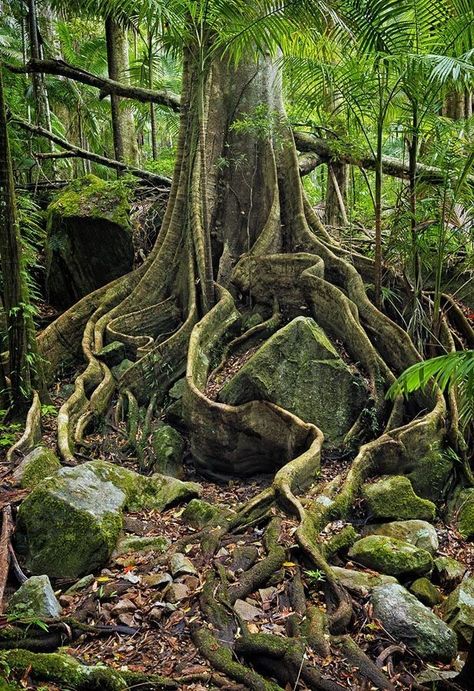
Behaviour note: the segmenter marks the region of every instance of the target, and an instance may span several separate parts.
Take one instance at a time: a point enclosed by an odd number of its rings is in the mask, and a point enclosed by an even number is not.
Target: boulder
[[[42,481],[20,505],[17,528],[19,548],[26,552],[26,565],[32,573],[47,574],[54,577],[74,578],[90,573],[104,564],[110,556],[115,545],[122,526],[122,512],[126,499],[125,493],[111,482],[98,477],[88,463],[74,468],[63,468],[53,476]]]
[[[474,577],[470,577],[461,582],[445,601],[440,609],[440,614],[445,622],[455,631],[458,636],[459,644],[465,646],[470,644],[474,631]]]
[[[362,530],[362,535],[378,534],[396,538],[410,543],[433,554],[438,550],[439,544],[438,537],[435,529],[429,522],[422,520],[408,520],[404,521],[395,521],[387,523],[367,525]]]
[[[438,588],[434,585],[426,577],[422,577],[415,580],[411,585],[409,589],[422,603],[430,607],[433,607],[439,604],[443,601],[443,597]]]
[[[423,659],[450,662],[456,654],[457,650],[456,634],[451,628],[402,586],[398,584],[385,584],[373,589],[371,597],[374,616],[379,619],[383,626],[395,640],[403,642]]]
[[[407,542],[381,535],[371,535],[363,538],[355,543],[349,551],[349,557],[364,566],[395,577],[399,576],[407,578],[411,575],[422,575],[432,570],[433,562],[431,554],[425,550],[416,547]]]
[[[105,346],[96,354],[98,358],[102,361],[109,367],[113,367],[118,365],[125,359],[126,355],[126,351],[125,346],[122,342],[118,341],[113,341]]]
[[[368,396],[367,388],[361,376],[343,361],[323,330],[309,317],[297,317],[269,338],[222,388],[218,397],[221,402],[236,405],[253,400],[268,400],[288,410],[307,422],[313,423],[323,431],[327,441],[333,444],[341,443],[365,407]]]
[[[432,521],[435,516],[436,508],[433,502],[421,498],[416,495],[409,479],[404,476],[391,476],[372,483],[368,483],[363,486],[362,491],[370,513],[374,518],[398,520],[413,519]]]
[[[13,473],[13,478],[14,482],[24,488],[32,489],[41,481],[47,477],[51,476],[61,468],[61,464],[55,453],[50,449],[44,446],[38,446],[25,456]]]
[[[122,181],[107,182],[92,175],[88,175],[70,183],[49,206],[47,212],[46,267],[46,285],[50,301],[57,306],[66,307],[74,303],[85,295],[132,270],[134,254],[129,216],[131,188]]]
[[[397,583],[397,579],[391,576],[361,571],[333,566],[332,569],[341,584],[351,592],[361,596],[365,597],[377,586],[390,583]]]
[[[45,573],[51,576],[73,578],[87,574],[104,565],[109,558],[117,542],[122,525],[122,511],[126,508],[132,511],[144,509],[162,510],[169,505],[197,494],[200,486],[156,474],[150,477],[142,476],[130,470],[102,461],[92,461],[73,468],[63,468],[53,476],[40,482],[20,506],[18,518],[18,545],[26,554],[27,565],[32,573]]]
[[[169,425],[162,425],[154,431],[152,439],[152,446],[154,453],[154,457],[152,464],[154,470],[163,474],[175,477],[180,477],[184,474],[182,465],[185,447],[185,441],[179,432]]]
[[[61,607],[54,593],[48,576],[43,575],[29,577],[13,595],[8,602],[8,612],[45,619],[59,617],[61,613]]]

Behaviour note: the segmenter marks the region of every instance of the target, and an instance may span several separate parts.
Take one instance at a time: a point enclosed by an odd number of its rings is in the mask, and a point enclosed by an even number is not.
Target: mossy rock
[[[351,569],[344,568],[333,566],[332,569],[339,582],[349,591],[361,596],[365,597],[377,586],[390,583],[397,583],[397,578],[383,574],[372,573]]]
[[[362,492],[367,504],[370,515],[377,519],[390,519],[394,520],[415,519],[433,521],[436,513],[436,507],[434,503],[416,495],[409,479],[404,476],[391,476],[371,484],[367,483],[362,487]]]
[[[114,548],[122,526],[122,510],[126,501],[125,493],[109,481],[100,479],[87,464],[73,468],[63,468],[54,475],[40,482],[19,507],[17,529],[17,539],[19,550],[26,552],[26,567],[34,574],[46,574],[53,577],[75,578],[92,572],[106,563]]]
[[[435,441],[425,449],[420,448],[417,453],[417,457],[413,459],[412,468],[411,470],[408,465],[406,476],[411,482],[415,492],[421,497],[436,502],[444,498],[447,484],[453,470],[452,460],[443,452],[439,441]]]
[[[372,592],[371,601],[375,618],[380,620],[384,628],[395,640],[404,642],[423,659],[450,662],[456,654],[457,650],[456,633],[412,594],[399,584],[389,584],[376,587]]]
[[[29,577],[12,596],[8,603],[8,612],[28,616],[37,617],[41,619],[59,617],[61,613],[61,607],[53,591],[49,578],[45,575]]]
[[[467,540],[474,540],[474,488],[469,488],[459,491],[449,505],[449,512],[452,519],[456,522],[457,528],[461,535]]]
[[[199,491],[199,485],[156,474],[148,478],[125,468],[102,461],[92,461],[73,468],[64,468],[39,484],[20,506],[18,520],[18,544],[26,553],[27,565],[32,573],[60,577],[75,578],[92,572],[106,563],[115,547],[122,525],[122,511],[126,508],[132,511],[147,509],[161,510],[174,503],[195,496]]]
[[[327,559],[331,560],[334,556],[340,552],[346,551],[361,537],[359,535],[351,524],[345,526],[336,534],[331,537],[324,545],[324,552]]]
[[[453,558],[445,556],[435,558],[434,563],[434,579],[438,582],[450,588],[459,583],[463,578],[467,570],[465,565]]]
[[[125,359],[126,353],[125,345],[119,341],[113,341],[105,346],[97,353],[97,357],[109,367],[113,367],[118,365]]]
[[[422,577],[415,580],[411,585],[409,589],[422,603],[430,607],[433,607],[439,604],[443,601],[443,596],[437,587],[431,583],[429,579],[425,577]]]
[[[36,485],[47,477],[51,476],[61,468],[61,464],[56,454],[50,449],[44,446],[38,446],[29,453],[25,457],[14,471],[13,480],[23,488],[33,489]]]
[[[376,534],[392,537],[408,542],[433,554],[438,550],[439,543],[436,531],[432,525],[426,521],[414,519],[413,520],[397,521],[379,524],[371,524],[364,526],[361,532],[363,535]]]
[[[313,319],[306,317],[297,317],[267,340],[231,379],[222,388],[219,394],[219,401],[233,405],[243,404],[252,400],[268,400],[288,410],[307,422],[313,423],[321,429],[329,443],[340,444],[363,410],[369,395],[362,377],[346,365],[324,332]]]
[[[470,644],[474,631],[474,577],[470,577],[461,582],[445,601],[440,609],[440,614],[444,620],[457,634],[460,645],[467,646]]]
[[[192,499],[187,505],[182,515],[182,520],[193,528],[200,529],[211,523],[215,525],[220,522],[221,526],[224,522],[233,512],[225,507],[219,505],[211,504],[203,500],[197,499]]]
[[[363,538],[355,543],[349,551],[349,558],[367,567],[388,575],[407,578],[414,575],[421,575],[431,571],[433,564],[432,556],[429,552],[415,547],[409,543],[382,535],[372,535]]]
[[[120,181],[107,182],[90,174],[74,181],[65,188],[47,208],[46,281],[49,298],[52,303],[64,307],[71,305],[85,295],[132,270],[134,253],[129,215],[130,211],[131,184]]]
[[[131,366],[133,366],[134,362],[126,358],[117,365],[112,367],[111,371],[115,379],[119,381],[120,379]]]
[[[152,439],[152,446],[154,454],[152,466],[155,471],[174,477],[183,477],[183,459],[185,448],[185,441],[179,432],[169,425],[163,425],[154,431]]]

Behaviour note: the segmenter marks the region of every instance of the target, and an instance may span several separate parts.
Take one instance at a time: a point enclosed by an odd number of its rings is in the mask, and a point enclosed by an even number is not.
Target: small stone
[[[431,521],[435,518],[436,508],[434,503],[416,495],[409,479],[404,476],[391,476],[376,482],[363,485],[362,492],[367,503],[370,514],[376,518],[401,520],[406,519],[417,519]]]
[[[74,601],[74,596],[70,595],[63,594],[59,596],[58,600],[61,607],[65,607],[66,608],[70,606]]]
[[[228,556],[229,554],[228,550],[224,548],[220,548],[216,554],[215,556],[218,558],[224,558]]]
[[[438,617],[402,586],[398,584],[390,584],[375,587],[372,592],[371,599],[374,615],[394,639],[403,641],[423,659],[450,662],[456,654],[457,648],[456,634]]]
[[[117,618],[119,622],[125,625],[126,626],[133,628],[135,624],[134,617],[134,615],[130,613],[127,613],[123,612],[125,613],[120,613]]]
[[[252,545],[245,545],[243,546],[237,546],[233,553],[233,561],[230,567],[230,571],[234,572],[247,570],[255,563],[258,558],[258,550],[256,546]]]
[[[380,535],[369,535],[356,542],[349,552],[349,557],[364,566],[392,576],[399,576],[422,575],[432,570],[433,562],[430,552],[415,547],[407,542]]]
[[[187,585],[183,583],[172,583],[166,591],[165,595],[166,601],[172,603],[176,603],[188,597],[190,593],[189,589]]]
[[[234,603],[234,609],[241,618],[246,621],[252,621],[259,617],[263,615],[263,611],[259,608],[243,600],[239,599]]]
[[[440,613],[443,619],[457,634],[460,645],[467,646],[471,643],[474,630],[474,577],[470,577],[461,582],[445,601],[440,609]]]
[[[131,612],[136,610],[136,606],[129,598],[124,598],[117,603],[111,610],[116,616],[125,612]]]
[[[66,590],[65,595],[69,595],[84,589],[90,586],[95,580],[94,574],[88,574],[80,579]]]
[[[128,536],[119,540],[113,554],[114,557],[131,552],[142,552],[155,551],[159,553],[164,553],[169,546],[169,542],[164,536],[150,536],[146,537],[136,536]]]
[[[175,577],[186,574],[196,575],[197,573],[195,568],[190,559],[181,553],[177,552],[178,553],[173,554],[170,560],[170,568],[172,576]]]
[[[461,582],[467,569],[462,563],[450,557],[443,556],[435,558],[434,562],[434,571],[433,575],[436,581],[437,582],[448,587],[452,587]]]
[[[410,587],[410,591],[424,604],[430,607],[440,604],[443,600],[442,594],[440,592],[426,577],[422,577],[413,582]]]
[[[143,576],[142,582],[149,587],[164,587],[172,583],[172,576],[168,573],[158,573],[156,574],[150,574]]]
[[[191,591],[195,591],[200,585],[200,581],[198,577],[193,575],[187,575],[185,576],[180,578],[180,582],[184,583]]]
[[[9,600],[8,609],[9,613],[18,613],[35,616],[41,618],[52,618],[59,617],[61,613],[61,607],[53,591],[49,578],[45,575],[33,576],[25,581]]]

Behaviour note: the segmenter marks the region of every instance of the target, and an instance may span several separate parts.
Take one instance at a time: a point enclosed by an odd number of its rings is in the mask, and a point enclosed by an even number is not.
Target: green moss
[[[443,598],[439,590],[425,577],[417,579],[410,585],[410,591],[424,604],[430,607],[432,607],[442,602]]]
[[[16,470],[14,475],[14,479],[19,482],[21,487],[25,488],[32,489],[40,482],[46,478],[52,475],[61,468],[61,464],[58,458],[54,452],[46,447],[40,446],[32,451],[25,457]]]
[[[169,542],[164,536],[151,536],[147,537],[129,536],[120,540],[117,545],[114,554],[117,555],[124,554],[130,552],[137,552],[156,551],[162,553],[166,551],[169,546]]]
[[[349,549],[357,540],[360,537],[352,525],[345,525],[340,532],[330,538],[324,547],[325,555],[327,559],[330,559],[338,553],[338,552]]]
[[[103,666],[89,667],[81,664],[71,656],[59,653],[34,653],[24,650],[16,649],[14,650],[0,652],[0,664],[3,663],[13,673],[21,674],[28,670],[29,675],[34,679],[54,682],[61,684],[63,688],[69,687],[81,691],[122,691],[129,687],[118,671]]]
[[[371,535],[363,538],[354,544],[348,554],[351,559],[369,568],[395,577],[399,576],[420,575],[432,571],[433,561],[429,552],[397,539],[379,535]]]
[[[371,517],[401,520],[408,519],[418,519],[431,521],[435,518],[436,507],[431,501],[418,497],[415,493],[409,479],[404,476],[392,476],[372,484],[365,484],[362,489],[363,496],[366,500]]]
[[[153,464],[154,469],[158,472],[175,477],[183,474],[182,464],[185,447],[185,443],[183,438],[178,431],[169,425],[164,425],[155,430],[152,440],[152,445],[155,458]]]
[[[457,524],[457,528],[463,537],[468,540],[472,540],[474,537],[474,488],[461,490],[450,504],[450,512]]]
[[[444,496],[447,482],[452,472],[452,462],[447,455],[442,452],[442,449],[438,441],[433,441],[424,451],[420,449],[417,454],[413,469],[407,473],[407,477],[409,478],[416,493],[423,498],[428,499],[435,502],[441,500]]]
[[[200,529],[211,523],[214,525],[224,521],[232,512],[224,507],[217,505],[212,505],[205,501],[198,499],[192,499],[186,507],[182,515],[182,520],[195,528]]]
[[[58,195],[48,208],[48,215],[58,214],[62,217],[75,216],[84,216],[100,218],[104,218],[120,225],[129,226],[130,199],[134,184],[129,181],[109,181],[103,180],[93,175],[89,174],[72,182],[62,191]]]

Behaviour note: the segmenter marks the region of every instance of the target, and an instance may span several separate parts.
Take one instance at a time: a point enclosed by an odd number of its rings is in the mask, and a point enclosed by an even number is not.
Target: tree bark
[[[135,166],[138,164],[138,150],[133,113],[129,105],[120,103],[120,97],[115,94],[111,94],[111,111],[115,158]],[[108,68],[109,78],[115,81],[129,83],[129,63],[127,31],[111,18],[107,17],[105,21]]]

